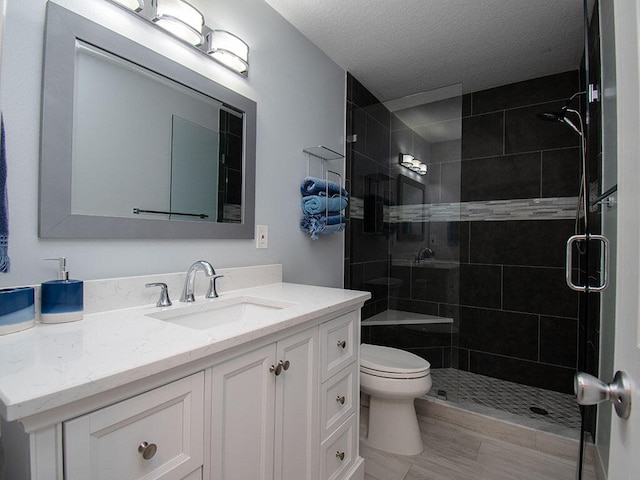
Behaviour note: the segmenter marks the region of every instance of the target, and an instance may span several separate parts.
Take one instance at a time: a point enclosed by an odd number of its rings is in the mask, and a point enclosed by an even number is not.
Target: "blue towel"
[[[8,207],[7,180],[6,145],[5,137],[4,122],[0,114],[0,273],[10,273],[10,259],[8,255],[8,240],[9,230]]]
[[[310,195],[302,198],[301,204],[303,213],[308,214],[319,214],[328,212],[333,213],[337,213],[346,208],[348,202],[346,197],[335,196],[329,197],[317,195]]]
[[[327,217],[324,215],[304,215],[300,223],[300,226],[303,231],[310,234],[313,240],[317,240],[319,234],[330,234],[342,231],[344,230],[346,223],[346,219],[344,215],[335,213],[337,214],[332,214]]]
[[[328,190],[328,196],[341,195],[348,199],[348,192],[342,188],[337,183],[313,177],[306,177],[302,180],[301,187],[301,192],[303,196],[316,195],[326,195]]]

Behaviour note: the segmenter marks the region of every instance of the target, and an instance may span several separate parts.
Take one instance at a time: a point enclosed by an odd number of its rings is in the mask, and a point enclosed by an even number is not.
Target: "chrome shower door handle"
[[[599,292],[604,290],[608,285],[609,253],[609,242],[607,238],[602,235],[581,234],[572,236],[567,240],[566,249],[565,277],[567,285],[574,291],[585,292]],[[579,241],[589,241],[592,240],[600,241],[603,245],[602,276],[602,280],[601,284],[596,286],[584,285],[578,285],[574,284],[572,279],[573,257],[573,245]]]
[[[617,414],[621,418],[626,419],[630,417],[632,391],[630,381],[627,374],[622,371],[616,372],[612,383],[608,384],[593,376],[582,372],[577,373],[574,378],[574,389],[578,405],[593,405],[601,403],[608,400],[613,403]]]

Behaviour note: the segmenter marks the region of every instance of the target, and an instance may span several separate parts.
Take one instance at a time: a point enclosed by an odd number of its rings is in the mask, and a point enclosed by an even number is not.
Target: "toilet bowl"
[[[429,362],[414,354],[394,348],[367,344],[361,344],[360,349],[360,388],[363,393],[370,395],[368,432],[365,438],[360,438],[363,444],[387,452],[405,455],[417,455],[424,450],[414,406],[414,399],[424,395],[430,390],[432,384]]]

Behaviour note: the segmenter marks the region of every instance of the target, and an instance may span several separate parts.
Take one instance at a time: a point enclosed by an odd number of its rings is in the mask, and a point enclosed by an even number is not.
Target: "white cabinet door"
[[[319,448],[318,431],[318,328],[306,331],[212,367],[212,479],[217,480],[316,480],[318,473],[318,452]]]
[[[273,479],[273,459],[275,376],[269,372],[269,367],[276,362],[276,345],[272,344],[212,367],[212,479],[219,480],[269,480]]]
[[[191,376],[64,423],[65,478],[69,480],[118,480],[150,479],[177,480],[182,479],[202,465],[204,453],[203,443],[204,403],[204,373],[200,373]]]
[[[275,444],[275,480],[317,480],[318,470],[317,466],[319,445],[318,432],[318,409],[317,405],[318,391],[318,329],[314,328],[282,340],[277,343],[277,362],[283,361],[283,368],[276,377]]]

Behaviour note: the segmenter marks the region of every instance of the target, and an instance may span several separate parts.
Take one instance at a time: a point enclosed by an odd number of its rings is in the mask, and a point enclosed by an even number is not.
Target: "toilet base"
[[[370,396],[369,405],[369,415],[368,434],[365,438],[361,438],[361,442],[365,445],[387,452],[404,455],[416,455],[422,453],[424,449],[418,424],[414,403],[414,398],[406,399],[388,399]]]

